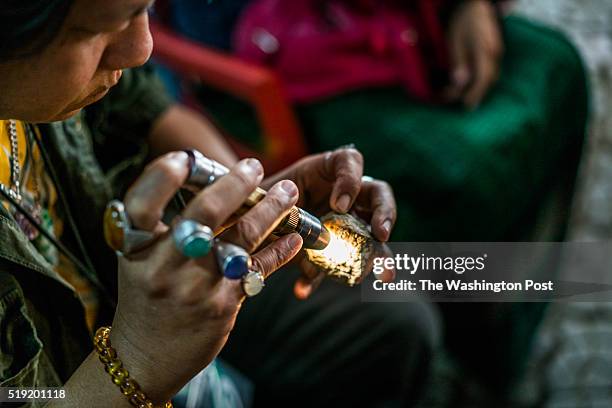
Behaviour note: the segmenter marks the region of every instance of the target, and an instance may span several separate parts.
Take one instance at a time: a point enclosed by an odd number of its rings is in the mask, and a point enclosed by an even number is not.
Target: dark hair
[[[29,56],[41,51],[53,40],[58,33],[69,12],[74,0],[0,0],[4,3],[0,8],[0,19],[2,26],[0,33],[0,63],[6,60]]]

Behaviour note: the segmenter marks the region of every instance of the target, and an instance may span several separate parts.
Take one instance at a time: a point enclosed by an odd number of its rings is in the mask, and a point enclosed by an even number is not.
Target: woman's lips
[[[112,78],[107,85],[102,86],[93,91],[87,99],[92,99],[107,94],[110,89],[118,84],[120,79],[122,76],[122,70],[115,70],[117,71],[113,71]]]
[[[119,81],[122,76],[122,70],[116,70],[112,72],[112,76],[106,85],[101,86],[97,88],[84,99],[80,102],[72,105],[63,112],[73,112],[83,108],[96,102],[103,98],[110,90],[113,87],[117,85]]]

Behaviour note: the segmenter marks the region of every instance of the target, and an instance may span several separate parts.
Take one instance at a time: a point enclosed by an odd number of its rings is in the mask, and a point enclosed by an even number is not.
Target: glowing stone
[[[339,214],[331,213],[321,219],[330,234],[330,242],[324,250],[306,250],[307,255],[310,262],[326,272],[328,276],[349,286],[353,286],[361,282],[365,267],[364,259],[368,259],[373,247],[373,239],[367,225],[360,220],[348,214]]]
[[[354,246],[352,242],[342,239],[333,229],[330,233],[330,240],[328,245],[324,250],[319,251],[319,255],[325,257],[330,264],[344,264],[356,258],[359,254],[358,248]]]

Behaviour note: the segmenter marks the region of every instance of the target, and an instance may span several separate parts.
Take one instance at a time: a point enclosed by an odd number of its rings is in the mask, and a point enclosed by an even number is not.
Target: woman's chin
[[[69,119],[73,117],[79,113],[83,108],[79,108],[68,112],[62,113],[56,117],[51,120],[50,122],[64,121]]]
[[[84,100],[77,103],[73,104],[68,107],[63,111],[57,115],[55,115],[52,121],[61,121],[66,120],[74,116],[80,112],[84,108],[97,102],[107,95],[109,89],[107,88],[94,93]]]
[[[83,108],[79,108],[75,109],[69,111],[67,110],[60,113],[36,118],[22,119],[23,120],[30,123],[35,124],[49,123],[56,122],[64,121],[73,117],[79,113]]]

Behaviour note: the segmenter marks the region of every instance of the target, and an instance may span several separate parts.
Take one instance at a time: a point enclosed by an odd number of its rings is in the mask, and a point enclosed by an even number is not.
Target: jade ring
[[[174,226],[172,235],[177,249],[181,254],[188,258],[200,258],[206,256],[212,248],[214,240],[213,231],[207,226],[201,224],[196,221],[189,219],[183,219]]]

